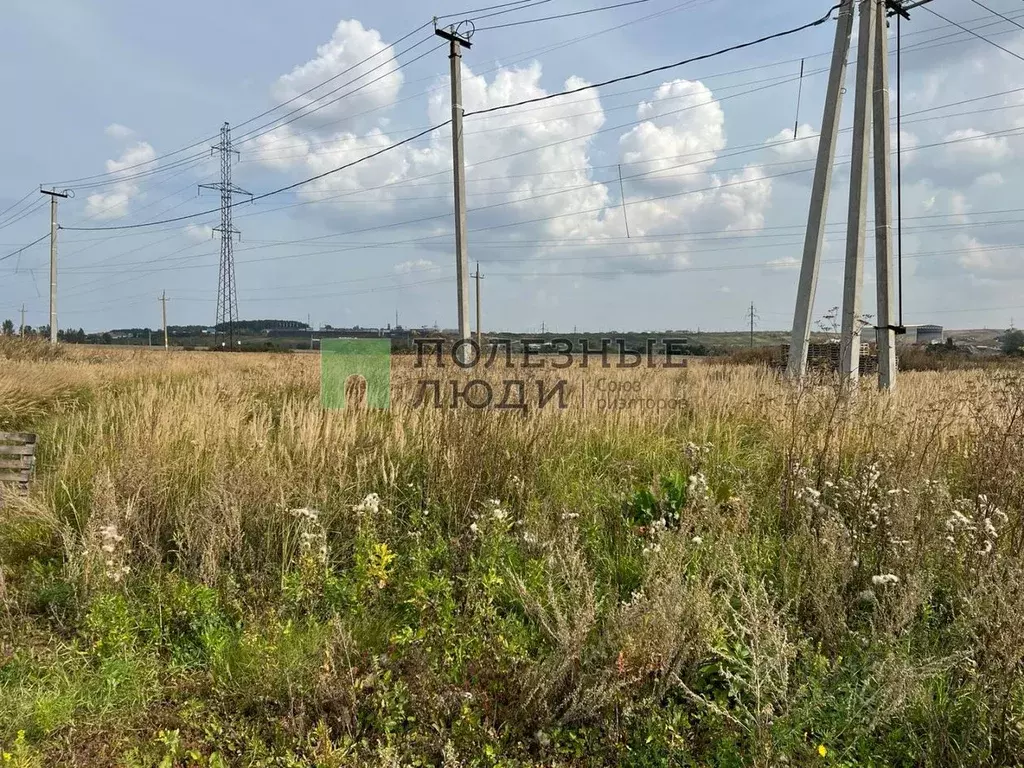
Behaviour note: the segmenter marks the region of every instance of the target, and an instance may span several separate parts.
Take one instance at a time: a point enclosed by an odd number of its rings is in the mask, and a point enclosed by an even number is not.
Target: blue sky
[[[466,123],[470,259],[482,263],[486,329],[740,328],[750,300],[756,303],[763,328],[785,329],[791,321],[801,243],[834,21],[791,37],[679,69]],[[233,169],[235,183],[257,194],[321,173],[448,119],[447,52],[430,39],[403,56],[398,53],[430,34],[428,29],[391,49],[388,44],[437,16],[490,4],[304,2],[300,10],[282,3],[148,4],[8,1],[0,12],[0,45],[13,65],[0,72],[11,115],[1,125],[0,211],[44,183],[63,182],[76,196],[60,205],[63,226],[120,226],[197,213],[217,206],[215,193],[197,194],[196,184],[218,178],[216,159],[198,156],[204,147],[164,157],[233,123],[241,155]],[[904,27],[905,253],[905,320],[957,327],[1004,327],[1023,314],[1020,199],[1024,62],[920,10]],[[365,326],[389,323],[455,325],[449,134],[443,130],[312,185],[235,209],[238,298],[242,318],[273,317]],[[720,0],[652,0],[632,6],[524,26],[478,31],[465,58],[465,103],[469,110],[530,98],[667,63],[805,23],[827,12],[828,3]],[[212,215],[150,229],[60,232],[60,325],[90,329],[159,324],[158,294],[166,290],[172,324],[213,322],[219,246],[209,231],[219,217]],[[29,325],[46,323],[48,251],[44,242],[0,263],[0,317],[16,317],[24,301]],[[837,167],[816,317],[840,301],[848,166]],[[1023,55],[1024,31],[965,0],[935,0],[934,9]],[[0,257],[47,233],[49,212],[33,199],[0,219]],[[574,0],[553,0],[476,23],[479,27],[596,7]],[[388,64],[342,93],[384,73],[385,78],[311,114],[317,96],[382,62]],[[300,119],[257,138],[245,133],[298,107]],[[301,93],[374,52],[373,61],[306,97]],[[792,141],[801,57],[806,59],[798,141]],[[991,0],[991,9],[1024,19],[1024,7],[1012,0]],[[874,311],[873,263],[868,261],[864,311]],[[294,97],[287,107],[247,126],[251,117]],[[846,99],[842,126],[852,122],[853,98]],[[143,179],[121,169],[145,162]],[[849,134],[842,135],[838,155],[849,155]]]

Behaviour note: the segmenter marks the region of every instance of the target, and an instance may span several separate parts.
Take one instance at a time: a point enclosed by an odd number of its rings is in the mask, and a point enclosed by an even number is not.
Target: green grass
[[[155,375],[149,358],[92,363],[88,380],[78,380],[80,361],[41,361],[47,374],[88,395],[30,420],[43,439],[39,473],[29,499],[9,498],[0,514],[0,740],[5,762],[13,765],[224,766],[824,766],[1015,765],[1024,751],[1024,561],[1021,557],[1024,441],[1020,385],[981,376],[914,374],[890,400],[865,391],[851,404],[823,388],[797,397],[760,372],[714,366],[693,371],[681,382],[691,407],[663,419],[587,412],[520,416],[397,408],[389,413],[320,413],[314,366],[284,358],[257,362],[243,356],[201,356]]]

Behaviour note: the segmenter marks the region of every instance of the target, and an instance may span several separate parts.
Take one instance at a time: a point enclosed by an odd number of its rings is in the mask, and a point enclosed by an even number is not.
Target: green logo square
[[[389,409],[391,385],[391,339],[322,339],[321,344],[321,402],[324,409],[338,410],[345,408],[345,387],[351,377],[361,377],[367,384],[367,404],[373,409]]]

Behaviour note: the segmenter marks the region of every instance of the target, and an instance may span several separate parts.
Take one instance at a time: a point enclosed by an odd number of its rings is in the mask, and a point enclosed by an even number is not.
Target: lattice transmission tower
[[[221,212],[221,224],[212,231],[220,233],[221,241],[215,333],[215,343],[220,340],[222,334],[226,335],[229,348],[234,348],[234,327],[238,320],[237,298],[233,252],[234,237],[241,234],[232,224],[233,197],[235,194],[253,197],[250,193],[234,185],[232,181],[232,155],[238,156],[238,152],[233,149],[229,122],[224,122],[220,133],[221,139],[219,144],[212,147],[212,152],[219,152],[221,157],[221,180],[219,184],[201,184],[199,189],[210,189],[220,192]]]

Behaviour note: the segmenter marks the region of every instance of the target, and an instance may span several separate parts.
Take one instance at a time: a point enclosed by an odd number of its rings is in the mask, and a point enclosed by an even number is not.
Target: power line
[[[0,211],[0,220],[10,211],[20,206],[24,202],[30,199],[36,194],[36,190],[33,189],[23,197],[2,211]]]
[[[1023,30],[1024,28],[1019,22],[992,9],[977,0],[971,0],[971,2],[985,10],[991,14],[996,16],[1014,25]]]
[[[817,20],[793,29],[771,35],[672,64],[617,78],[598,84],[570,90],[538,98],[477,111],[466,115],[489,113],[526,104],[553,98],[632,79],[678,67],[685,64],[718,56],[802,31],[824,23],[830,18],[831,9],[829,13]],[[450,124],[450,120],[436,125],[352,162],[309,178],[255,197],[253,201],[261,199],[302,186],[371,159],[384,153],[395,149]],[[129,229],[187,220],[211,213],[207,211],[163,221],[105,227],[68,227],[69,231]]]
[[[922,6],[923,10],[928,12],[950,25],[954,26],[991,45],[1023,62],[1024,62],[1024,57],[1006,48],[957,22],[951,20],[935,11],[930,6]]]
[[[648,2],[650,0],[629,0],[629,1],[580,11],[562,14],[495,25],[477,28],[476,31],[487,31],[541,22],[573,17],[607,10],[636,5]]]
[[[5,261],[42,242],[50,237],[50,233],[46,233],[41,237],[34,241],[2,257],[0,257],[0,261]]]
[[[247,202],[254,202],[313,182],[354,166],[400,147],[451,123],[448,120],[408,138],[385,147],[377,151],[351,162],[308,178],[262,194],[254,196],[248,201],[231,203],[232,208]],[[221,211],[220,207],[200,212],[158,221],[132,224],[92,227],[72,227],[62,228],[70,231],[104,231],[134,229],[189,220]]]
[[[245,143],[311,115],[348,97],[416,62],[428,56],[443,46],[443,44],[433,48],[406,62],[399,64],[394,68],[363,84],[328,101],[318,104],[322,100],[355,83],[391,62],[384,62],[352,79],[340,86],[318,97],[313,101],[245,133],[240,137],[237,143]],[[428,36],[395,55],[391,61],[433,39]],[[313,109],[308,109],[315,104],[318,105]]]
[[[40,199],[19,213],[2,224],[0,224],[0,230],[13,225],[34,213],[45,207],[46,203],[45,199]]]
[[[79,182],[94,182],[84,186],[103,186],[125,180],[124,172],[143,167],[198,147],[207,142],[216,139],[215,135],[200,140],[177,150],[163,154],[152,159],[110,172],[81,177],[59,183],[60,186],[74,186]],[[358,62],[347,69],[331,77],[294,97],[239,124],[235,127],[241,127],[261,118],[309,94],[376,57],[429,26],[431,22],[427,22],[411,31],[393,43]],[[179,160],[172,164],[150,172],[144,175],[161,172],[188,162],[204,157],[206,154],[197,154]],[[111,177],[110,182],[100,183],[94,180],[107,178]],[[333,91],[317,99],[321,99],[337,91]],[[353,82],[366,76],[369,72],[352,81]],[[133,176],[129,178],[138,178],[142,176]],[[394,58],[402,54],[396,54]]]
[[[477,9],[467,10],[449,14],[446,14],[436,17],[437,19],[457,17],[463,18],[473,16],[477,14],[512,6],[521,6],[525,4],[533,4],[536,0],[513,0],[513,2],[508,2]],[[542,0],[548,2],[551,0]]]
[[[479,20],[525,10],[549,3],[552,0],[531,0],[526,3],[514,3],[517,7],[477,16],[475,15],[467,20],[472,23]],[[459,16],[459,14],[450,14],[442,18],[451,18],[454,16]],[[503,6],[494,6],[498,8]]]
[[[838,5],[830,9],[828,13],[816,20],[794,28],[708,53],[682,60],[674,63],[653,68],[636,73],[619,77],[569,90],[484,109],[467,112],[466,116],[486,114],[561,97],[618,83],[677,68],[681,66],[716,57],[777,39],[786,37],[826,23],[831,17],[832,12],[837,9]]]
[[[354,70],[385,52],[400,44],[417,33],[431,26],[429,21],[412,30],[397,40],[349,67],[301,93],[245,121],[234,126],[235,130],[268,115],[319,89],[340,77]],[[396,54],[394,58],[402,54]]]

